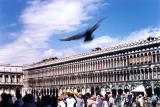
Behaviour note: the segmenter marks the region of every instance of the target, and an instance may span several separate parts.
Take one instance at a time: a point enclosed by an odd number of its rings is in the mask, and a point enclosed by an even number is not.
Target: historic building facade
[[[22,79],[23,81],[23,77],[22,66],[18,66],[4,65],[0,65],[0,94],[4,92],[7,93],[11,93],[9,94],[15,95],[16,92],[20,92],[22,89],[23,83]]]
[[[105,94],[106,92],[114,94],[114,95],[119,94],[126,93],[130,91],[140,84],[144,84],[148,95],[149,96],[153,93],[160,95],[160,37],[154,38],[150,37],[145,40],[130,43],[104,49],[98,48],[89,52],[84,53],[60,59],[56,58],[52,58],[48,59],[42,61],[25,67],[24,70],[24,92],[28,93],[32,93],[36,95],[53,94],[60,94],[67,91],[82,92],[82,94],[88,93],[95,94]]]

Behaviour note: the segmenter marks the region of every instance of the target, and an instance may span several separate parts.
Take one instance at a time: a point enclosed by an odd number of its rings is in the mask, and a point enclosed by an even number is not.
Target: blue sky
[[[144,39],[149,36],[160,36],[160,0],[69,0],[71,1],[63,0],[0,0],[0,64],[6,63],[17,64],[30,64],[45,58],[54,57],[64,57],[88,51],[94,48],[99,47],[105,48],[126,42],[130,42],[141,39]],[[58,40],[60,39],[83,31],[98,20],[103,17],[107,18],[102,22],[100,27],[94,33],[95,38],[92,42],[87,44],[83,44],[83,40],[74,41],[68,42],[62,42]]]

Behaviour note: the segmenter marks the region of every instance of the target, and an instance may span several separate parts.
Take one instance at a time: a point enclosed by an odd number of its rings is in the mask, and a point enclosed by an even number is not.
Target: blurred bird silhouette
[[[88,42],[93,40],[94,36],[93,38],[92,34],[100,25],[100,23],[106,18],[103,18],[98,21],[92,26],[85,31],[81,33],[75,35],[62,39],[59,40],[64,41],[68,41],[77,40],[83,38],[84,38],[84,42]]]

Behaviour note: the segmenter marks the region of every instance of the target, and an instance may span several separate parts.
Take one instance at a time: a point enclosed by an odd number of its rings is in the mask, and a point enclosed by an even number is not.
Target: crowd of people
[[[99,95],[92,95],[88,93],[84,95],[83,95],[80,93],[75,93],[67,92],[60,96],[56,96],[56,97],[52,95],[53,96],[49,95],[41,96],[42,97],[36,96],[36,97],[31,94],[27,94],[22,98],[21,94],[16,94],[16,98],[14,97],[10,94],[3,93],[1,94],[1,98],[0,107],[158,107],[157,105],[158,97],[155,95],[154,94],[151,98],[151,102],[153,102],[149,105],[148,106],[147,97],[144,96],[140,94],[139,95],[133,94],[123,95],[125,94],[114,96],[110,94],[107,94],[103,96]]]

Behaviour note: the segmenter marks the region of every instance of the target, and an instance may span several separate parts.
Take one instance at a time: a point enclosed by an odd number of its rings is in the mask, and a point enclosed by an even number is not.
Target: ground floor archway
[[[146,89],[146,93],[148,97],[151,97],[152,95],[152,87],[151,86],[147,86]]]
[[[96,90],[96,95],[100,95],[100,88],[98,87],[96,87],[96,88],[95,92]]]
[[[160,85],[156,85],[154,89],[154,93],[159,97],[160,97]]]
[[[91,87],[91,95],[94,95],[94,87]]]
[[[121,95],[123,94],[123,89],[118,89],[118,94]]]
[[[112,89],[112,95],[115,96],[116,96],[117,90],[116,89]]]

